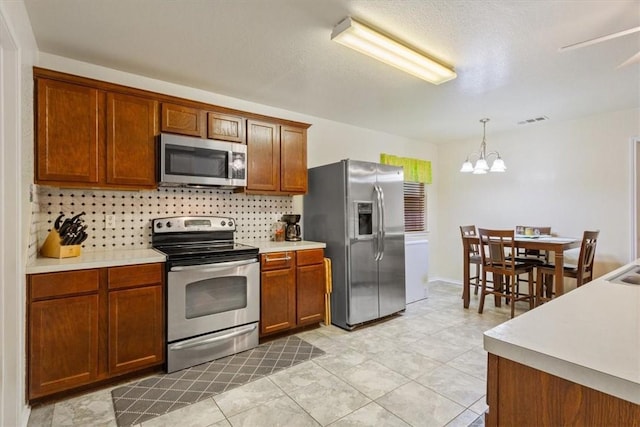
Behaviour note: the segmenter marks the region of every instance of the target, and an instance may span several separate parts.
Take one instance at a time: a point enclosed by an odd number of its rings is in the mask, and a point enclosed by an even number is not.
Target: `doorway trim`
[[[639,245],[640,237],[638,233],[640,232],[640,210],[639,206],[640,202],[640,137],[632,137],[630,147],[630,203],[631,207],[630,224],[630,262],[636,260],[640,251]]]

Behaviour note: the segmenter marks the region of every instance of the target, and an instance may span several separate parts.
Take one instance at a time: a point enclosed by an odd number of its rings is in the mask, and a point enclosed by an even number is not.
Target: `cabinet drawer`
[[[113,267],[108,269],[108,290],[135,286],[145,286],[151,284],[155,284],[162,283],[163,279],[163,268],[161,263],[156,263],[154,264],[143,264],[119,267]]]
[[[99,269],[90,269],[88,270],[70,271],[66,272],[38,274],[30,276],[30,280],[31,300],[35,300],[49,298],[58,297],[90,292],[97,292],[99,288]]]
[[[310,249],[308,250],[300,250],[296,252],[297,264],[298,266],[316,264],[323,263],[324,257],[324,249]]]
[[[291,251],[284,252],[275,252],[263,254],[261,256],[261,270],[264,271],[280,269],[284,269],[292,267],[295,263],[295,252]]]

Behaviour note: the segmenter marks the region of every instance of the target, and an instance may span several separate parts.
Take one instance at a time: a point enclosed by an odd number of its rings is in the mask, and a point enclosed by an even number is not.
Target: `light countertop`
[[[239,241],[238,243],[246,244],[251,246],[258,247],[260,253],[264,253],[284,251],[292,251],[310,249],[316,249],[325,248],[326,244],[321,242],[307,241],[303,240],[298,242],[284,241],[279,242],[263,240],[250,240],[248,241]]]
[[[606,281],[632,266],[640,264],[640,259],[534,309],[484,333],[484,347],[488,352],[634,403],[640,404],[640,285],[617,284]]]
[[[33,274],[44,273],[107,267],[162,262],[166,262],[166,256],[152,249],[135,249],[131,250],[121,249],[114,250],[91,252],[84,252],[78,257],[60,259],[39,257],[26,266],[26,274]]]

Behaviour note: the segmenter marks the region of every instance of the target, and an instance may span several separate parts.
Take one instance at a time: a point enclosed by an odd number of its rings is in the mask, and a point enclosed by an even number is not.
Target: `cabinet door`
[[[245,143],[245,121],[244,117],[223,114],[219,113],[209,112],[207,121],[208,125],[208,130],[207,134],[208,138],[213,139],[241,143]]]
[[[161,108],[162,112],[162,119],[161,128],[163,132],[167,132],[204,138],[206,137],[206,111],[195,108],[188,107],[167,103],[163,103]]]
[[[156,285],[109,292],[109,371],[110,375],[164,363],[164,322],[163,317],[164,307],[162,293],[162,286]]]
[[[282,126],[281,129],[281,181],[280,187],[281,191],[290,193],[303,194],[307,192],[307,144],[306,129]]]
[[[247,158],[248,162],[247,173],[247,190],[272,191],[279,191],[280,187],[280,137],[278,125],[248,120],[247,123]]]
[[[312,265],[297,267],[297,322],[298,326],[324,321],[325,309],[325,285],[324,264],[316,264]]]
[[[107,93],[107,159],[106,163],[107,171],[107,184],[122,185],[129,185],[139,187],[154,187],[156,183],[156,142],[155,138],[158,133],[158,102],[135,96],[112,93]]]
[[[296,315],[295,311],[296,297],[295,268],[289,268],[287,269],[266,271],[261,273],[261,302],[260,331],[261,335],[265,335],[289,329],[295,327],[296,323]]]
[[[30,304],[29,317],[29,398],[32,399],[92,382],[98,377],[98,322],[99,318],[98,307],[98,294],[93,294],[34,302]]]
[[[104,135],[103,127],[104,101],[104,93],[92,88],[46,79],[37,79],[37,105],[36,182],[66,182],[92,184],[98,183],[100,175],[99,165],[100,151]]]

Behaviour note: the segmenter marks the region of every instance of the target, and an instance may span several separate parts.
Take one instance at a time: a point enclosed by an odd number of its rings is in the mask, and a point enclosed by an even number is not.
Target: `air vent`
[[[516,124],[521,125],[535,123],[542,121],[545,121],[550,119],[546,116],[540,116],[538,117],[537,117],[520,121]]]

